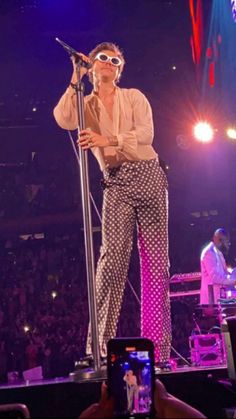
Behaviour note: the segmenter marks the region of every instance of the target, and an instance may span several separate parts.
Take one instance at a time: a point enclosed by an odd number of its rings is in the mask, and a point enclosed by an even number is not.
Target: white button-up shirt
[[[143,93],[136,89],[123,89],[116,87],[114,99],[113,112],[113,116],[112,121],[103,104],[95,92],[85,97],[85,112],[86,128],[89,127],[94,131],[104,136],[117,138],[117,145],[112,145],[102,148],[94,147],[91,149],[97,159],[102,171],[107,167],[114,167],[121,164],[125,161],[148,160],[157,158],[157,154],[152,145],[154,133],[152,112],[151,107],[147,99]],[[75,130],[78,126],[78,117],[76,105],[76,96],[73,88],[69,87],[59,101],[54,110],[54,116],[59,126],[68,130]]]
[[[217,303],[220,297],[220,289],[225,286],[235,284],[235,270],[230,274],[227,268],[226,264],[225,259],[222,252],[215,246],[213,242],[210,242],[203,250],[201,254],[201,283],[200,300],[200,304],[208,304]]]

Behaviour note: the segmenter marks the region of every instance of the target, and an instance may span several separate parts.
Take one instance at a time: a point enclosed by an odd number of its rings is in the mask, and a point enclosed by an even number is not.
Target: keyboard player
[[[227,268],[224,254],[227,254],[230,246],[230,238],[228,232],[224,228],[220,228],[215,231],[211,242],[204,247],[201,253],[201,279],[200,302],[201,305],[212,304],[216,304],[220,298],[225,298],[225,293],[226,289],[234,288],[236,284],[236,267],[231,273]]]

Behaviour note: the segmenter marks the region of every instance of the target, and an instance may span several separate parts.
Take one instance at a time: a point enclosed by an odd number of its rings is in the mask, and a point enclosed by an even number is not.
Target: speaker
[[[196,307],[199,302],[199,295],[188,295],[176,296],[170,295],[171,309],[172,331],[172,345],[184,358],[190,358],[189,337],[192,333],[193,329],[195,328],[195,324],[193,320],[193,313]]]
[[[225,347],[227,360],[227,366],[229,378],[233,380],[236,380],[236,316],[232,317],[227,317],[225,318],[223,324],[222,322],[221,328],[223,335],[225,343]]]

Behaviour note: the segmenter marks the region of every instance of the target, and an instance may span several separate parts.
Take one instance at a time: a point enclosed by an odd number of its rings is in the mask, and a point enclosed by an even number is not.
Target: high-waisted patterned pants
[[[100,352],[102,356],[106,356],[106,346],[109,339],[115,337],[130,260],[135,225],[137,225],[141,273],[141,335],[154,341],[156,361],[164,361],[169,359],[171,343],[171,332],[169,286],[168,230],[168,201],[166,176],[160,167],[157,159],[132,162],[125,162],[120,167],[106,170],[103,179],[104,190],[102,235],[102,243],[100,256],[97,267],[96,279],[97,309]],[[86,351],[91,354],[91,336],[89,330]]]

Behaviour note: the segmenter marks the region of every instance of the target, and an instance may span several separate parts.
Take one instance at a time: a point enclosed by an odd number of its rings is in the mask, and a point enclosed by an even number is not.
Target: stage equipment
[[[200,293],[201,281],[201,273],[199,272],[194,272],[190,273],[181,273],[173,275],[170,280],[170,297],[175,297],[189,295],[199,295]]]
[[[215,333],[215,334],[198,335],[190,336],[189,341],[191,356],[191,361],[193,366],[207,366],[224,364],[225,362],[224,351],[222,341],[220,334]]]
[[[209,333],[212,329],[217,327],[219,330],[222,320],[222,313],[221,306],[218,304],[210,304],[200,305],[200,304],[196,306],[193,315],[194,322],[198,324],[199,328],[202,332],[203,333]]]
[[[26,383],[27,382],[31,381],[42,380],[43,379],[43,375],[42,366],[39,366],[23,371],[23,377]]]
[[[234,308],[231,299],[220,300],[220,304],[210,305],[200,305],[200,298],[201,276],[201,272],[195,272],[191,273],[177,274],[171,277],[170,286],[171,313],[172,315],[172,337],[173,345],[186,357],[190,356],[191,363],[197,366],[218,365],[226,363],[225,343],[221,335],[221,325],[224,318],[228,315],[236,315],[236,303]]]
[[[228,374],[230,379],[235,380],[236,380],[236,316],[231,317],[225,318],[221,326],[222,334],[224,338],[225,346],[227,361]]]
[[[55,40],[62,45],[63,48],[67,51],[69,55],[74,57],[76,63],[77,63],[81,66],[86,67],[84,68],[90,69],[92,66],[93,65],[89,62],[85,61],[80,53],[79,53],[74,49],[64,42],[58,38],[56,36]]]
[[[200,299],[200,295],[201,273],[197,272],[192,273],[179,273],[172,276],[170,280],[170,298],[171,308],[172,330],[172,343],[173,345],[172,349],[175,354],[176,349],[185,359],[185,360],[190,358],[189,342],[189,337],[195,327],[195,324],[193,318],[194,309],[199,305]]]
[[[226,317],[231,317],[236,316],[236,299],[234,298],[232,299],[220,299],[221,316],[223,321]]]
[[[84,239],[85,241],[86,268],[88,295],[89,314],[91,326],[92,350],[94,364],[94,369],[91,368],[87,370],[77,370],[70,374],[70,378],[75,381],[83,379],[94,378],[99,378],[104,376],[104,371],[101,367],[100,354],[98,338],[98,327],[96,303],[96,293],[95,278],[94,257],[91,210],[90,201],[89,174],[87,150],[82,150],[81,147],[76,147],[76,154],[78,165],[80,170],[81,190],[83,213]],[[81,67],[91,68],[90,63],[85,62],[79,53],[61,40],[57,38],[56,39],[70,55],[74,57],[74,62],[76,67],[77,79],[78,81],[74,87],[75,89],[77,100],[78,124],[78,136],[81,130],[85,129],[84,100],[84,84],[81,79],[80,74]]]

